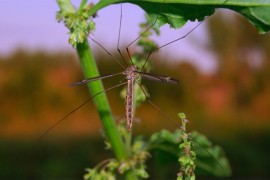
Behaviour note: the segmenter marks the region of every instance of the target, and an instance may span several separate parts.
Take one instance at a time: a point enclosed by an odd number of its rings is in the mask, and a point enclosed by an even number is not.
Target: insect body
[[[118,75],[122,75],[121,74],[126,76],[127,82],[121,84],[127,84],[126,98],[126,102],[125,106],[127,123],[127,128],[130,132],[131,129],[134,116],[134,84],[137,83],[140,85],[136,80],[138,76],[140,76],[147,79],[157,81],[164,83],[171,83],[176,84],[180,82],[178,80],[168,76],[159,75],[147,73],[139,71],[138,67],[134,65],[131,65],[127,67],[125,71],[119,73],[111,74],[106,75],[92,78],[90,78],[71,84],[74,85],[85,84],[90,82],[106,78]],[[116,86],[110,88],[118,87],[120,85],[116,85]]]
[[[132,122],[134,117],[134,85],[136,77],[136,73],[135,71],[139,68],[136,66],[130,66],[126,69],[125,73],[127,81],[127,85],[126,102],[126,107],[125,105],[126,110],[127,128],[129,132],[132,126]]]

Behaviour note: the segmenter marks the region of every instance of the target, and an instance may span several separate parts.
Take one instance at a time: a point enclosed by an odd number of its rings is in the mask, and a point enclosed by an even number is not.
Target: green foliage
[[[193,142],[189,140],[189,135],[186,131],[186,124],[188,121],[184,113],[179,113],[178,115],[179,117],[182,121],[182,126],[180,130],[180,138],[181,144],[179,145],[179,149],[184,152],[184,155],[178,159],[178,160],[180,164],[180,171],[178,174],[177,180],[188,179],[195,179],[195,171],[194,173],[196,166],[195,162],[196,158],[196,155],[194,151],[192,151],[193,146]]]
[[[257,28],[260,33],[265,33],[270,31],[270,8],[269,6],[267,7],[259,7],[241,8],[237,7],[233,8],[232,9],[237,11],[243,15]]]
[[[74,47],[76,47],[78,43],[82,43],[87,37],[91,30],[95,30],[95,26],[92,18],[97,12],[99,10],[111,4],[127,2],[135,4],[139,6],[147,12],[152,22],[153,22],[157,19],[155,26],[159,27],[165,24],[169,24],[171,28],[180,28],[188,21],[194,21],[196,20],[201,21],[214,13],[216,8],[225,8],[233,10],[243,15],[255,26],[256,26],[260,33],[264,33],[270,31],[270,2],[264,1],[244,0],[240,1],[232,0],[207,0],[201,1],[173,0],[175,1],[167,0],[142,0],[138,1],[130,0],[101,0],[94,6],[91,4],[87,5],[86,1],[82,1],[80,8],[75,10],[75,9],[71,4],[69,0],[57,0],[60,10],[57,14],[57,21],[64,21],[65,25],[70,31],[69,43]]]
[[[213,144],[213,143],[208,140],[206,136],[199,133],[195,131],[193,131],[191,135],[192,139],[195,143],[194,144],[194,151],[196,152],[197,158],[197,162],[196,162],[198,167],[202,173],[207,175],[210,174],[214,176],[221,177],[227,177],[231,175],[231,169],[230,164],[224,152],[220,146],[214,145]]]
[[[210,16],[215,12],[215,8],[225,8],[233,10],[243,15],[255,26],[256,26],[260,33],[264,33],[270,31],[270,2],[264,1],[244,0],[240,1],[232,0],[207,0],[201,1],[173,0],[175,1],[167,0],[142,0],[138,1],[130,0],[129,1],[123,0],[101,0],[94,6],[91,4],[87,5],[85,0],[83,0],[79,9],[75,9],[72,5],[69,0],[57,0],[60,10],[57,14],[57,21],[64,21],[65,25],[70,31],[69,43],[74,47],[76,47],[78,43],[82,43],[87,38],[90,31],[95,30],[95,25],[91,18],[97,13],[97,11],[111,4],[127,2],[135,4],[139,6],[147,12],[152,23],[157,19],[155,26],[159,27],[165,24],[169,24],[171,28],[180,28],[188,21],[196,21],[194,20],[202,21],[206,16]]]
[[[194,20],[202,21],[205,17],[213,14],[216,8],[225,8],[233,10],[243,15],[255,26],[256,26],[260,33],[264,33],[270,31],[270,2],[264,1],[244,0],[240,1],[232,0],[216,0],[194,1],[187,1],[178,0],[174,1],[165,1],[166,5],[160,8],[160,4],[147,1],[140,1],[130,2],[138,5],[146,11],[153,20],[158,16],[161,16],[158,20],[157,26],[161,26],[165,24],[169,24],[173,28],[179,28],[183,26],[187,21],[196,21]],[[161,9],[162,13],[159,13],[159,9]],[[154,9],[153,6],[157,6]]]
[[[100,0],[88,13],[89,17],[90,16],[96,13],[100,9],[105,7],[111,4],[127,2],[135,4],[139,6],[146,11],[153,21],[158,16],[160,17],[157,22],[157,28],[165,24],[169,24],[173,28],[179,28],[183,26],[188,20],[193,21],[197,20],[201,21],[207,16],[213,15],[215,8],[224,8],[233,10],[245,16],[251,23],[257,27],[260,33],[264,33],[270,31],[270,20],[269,16],[270,8],[270,2],[263,0],[164,0],[139,0],[141,1],[133,0]]]
[[[121,133],[121,137],[124,141],[126,149],[129,153],[130,155],[128,159],[124,161],[119,161],[116,159],[109,159],[102,162],[95,167],[86,169],[87,173],[85,174],[84,179],[87,180],[112,179],[117,179],[117,175],[122,175],[129,171],[129,170],[133,170],[134,174],[137,178],[144,179],[149,177],[148,173],[146,171],[146,164],[145,166],[146,161],[150,156],[149,152],[147,151],[146,150],[146,144],[143,140],[142,137],[139,136],[135,138],[132,144],[131,144],[129,140],[130,138],[130,133],[127,129],[125,125],[125,121],[120,121],[118,125],[118,128]],[[105,142],[107,149],[111,149],[111,144],[107,141],[105,141]]]
[[[70,3],[69,1],[59,0],[58,1],[58,2],[60,9],[57,13],[56,19],[60,22],[61,21],[63,21],[66,27],[70,30],[69,35],[70,33],[69,39],[69,43],[74,47],[76,47],[78,43],[83,43],[92,29],[93,31],[95,27],[94,21],[93,23],[92,18],[89,18],[87,12],[91,7],[91,5],[87,6],[88,5],[82,5],[81,4],[80,9],[76,10],[75,9]]]
[[[150,156],[150,152],[158,151],[162,151],[168,154],[174,155],[178,160],[180,164],[180,172],[176,175],[178,175],[177,179],[195,179],[195,168],[197,165],[199,174],[204,174],[219,177],[228,177],[231,173],[230,165],[222,149],[218,146],[213,146],[211,142],[203,135],[196,132],[188,133],[184,130],[188,121],[184,118],[182,118],[182,128],[171,132],[164,130],[153,134],[148,141],[143,140],[142,136],[137,136],[129,146],[130,132],[127,131],[124,120],[120,121],[118,125],[119,132],[121,132],[121,137],[124,141],[126,149],[129,151],[129,159],[125,161],[119,161],[116,159],[110,159],[103,161],[95,167],[86,169],[87,173],[83,178],[87,180],[106,179],[117,179],[117,175],[124,175],[127,171],[132,169],[138,178],[148,178],[149,176],[146,170],[146,162]],[[105,142],[107,149],[111,149],[111,145],[107,140]],[[158,159],[162,157],[154,157]]]

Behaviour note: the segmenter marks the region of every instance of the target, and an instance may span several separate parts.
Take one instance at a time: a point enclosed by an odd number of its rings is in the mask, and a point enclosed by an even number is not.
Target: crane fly
[[[125,71],[119,73],[113,74],[104,75],[102,76],[85,79],[81,81],[70,84],[73,86],[81,84],[85,84],[94,81],[107,78],[118,75],[125,75],[126,77],[127,82],[124,84],[127,84],[126,100],[125,109],[126,116],[127,122],[127,129],[130,131],[132,124],[134,116],[134,83],[138,83],[136,80],[137,77],[140,76],[147,79],[157,81],[164,83],[171,83],[176,84],[180,82],[177,79],[167,76],[152,74],[139,71],[138,67],[134,65],[131,65],[127,67]],[[113,88],[116,86],[112,87]]]

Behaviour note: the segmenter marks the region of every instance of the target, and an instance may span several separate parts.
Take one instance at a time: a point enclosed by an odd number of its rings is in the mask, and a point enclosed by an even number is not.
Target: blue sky
[[[19,48],[31,51],[41,50],[49,52],[54,52],[66,50],[74,51],[68,43],[68,31],[62,23],[58,23],[55,19],[55,15],[58,10],[58,7],[55,0],[1,0],[0,5],[0,37],[1,41],[0,46],[0,56],[7,55],[15,51]],[[186,58],[188,59],[202,70],[206,72],[215,68],[215,56],[196,44],[202,44],[207,43],[207,32],[205,24],[204,24],[184,40],[173,44],[162,49],[160,53],[165,59],[175,59]],[[114,5],[105,8],[98,12],[98,18],[95,19],[97,25],[93,37],[110,51],[116,48],[117,40],[117,34],[119,26],[120,10],[120,5]],[[129,4],[124,4],[123,9],[123,17],[122,42],[123,48],[125,43],[130,42],[135,38],[136,38],[139,30],[138,24],[144,20],[144,12],[137,6]],[[175,39],[183,35],[189,30],[197,24],[195,23],[188,23],[186,26],[179,30],[170,30],[167,26],[162,28],[160,37],[155,37],[156,41],[161,45],[167,42]],[[77,1],[71,1],[76,5],[78,5],[80,1],[76,0]]]

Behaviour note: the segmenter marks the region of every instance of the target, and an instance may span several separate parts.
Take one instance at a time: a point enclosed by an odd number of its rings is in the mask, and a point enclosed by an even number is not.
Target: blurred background
[[[84,79],[76,53],[68,44],[68,31],[62,24],[58,24],[55,19],[55,14],[58,9],[55,2],[24,2],[2,1],[0,8],[0,88],[0,179],[22,179],[31,178],[35,179],[62,178],[77,179],[82,177],[87,167],[92,167],[102,160],[114,156],[111,152],[105,150],[101,130],[101,124],[94,106],[90,103],[79,110],[47,134],[42,140],[37,140],[42,133],[89,97],[86,86],[68,87],[70,83]],[[214,142],[222,146],[231,163],[233,174],[232,178],[251,178],[258,177],[265,178],[269,177],[270,153],[270,40],[269,34],[259,35],[256,29],[244,18],[238,14],[225,10],[219,10],[193,33],[182,41],[166,47],[152,56],[153,68],[153,73],[167,75],[177,78],[181,83],[177,85],[161,84],[154,82],[144,81],[152,100],[167,114],[177,121],[177,112],[184,112],[190,121],[189,130],[195,130],[205,134]],[[119,21],[120,6],[115,5],[101,10],[95,20],[97,25],[93,37],[112,53],[118,56],[116,50]],[[147,138],[151,133],[164,129],[174,130],[176,128],[165,120],[152,106],[146,102],[137,109],[136,115],[137,121],[134,126],[134,133],[142,135]],[[125,47],[129,42],[136,38],[139,30],[138,23],[144,21],[143,11],[132,5],[124,5],[121,47]],[[120,67],[100,48],[91,43],[93,47],[101,74],[105,74],[122,71]],[[161,45],[183,35],[197,23],[189,23],[180,30],[171,30],[167,27],[162,28],[160,37],[153,37]],[[120,96],[121,87],[107,93],[116,120],[124,117],[124,101]],[[110,87],[120,81],[112,78],[104,81],[105,87]],[[155,174],[149,165],[151,176],[156,180]],[[136,51],[136,47],[132,47],[132,52]],[[131,15],[137,13],[136,17]],[[177,167],[177,163],[172,165]]]

